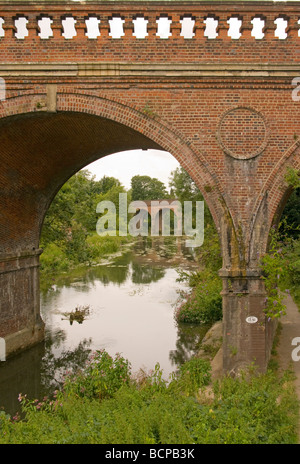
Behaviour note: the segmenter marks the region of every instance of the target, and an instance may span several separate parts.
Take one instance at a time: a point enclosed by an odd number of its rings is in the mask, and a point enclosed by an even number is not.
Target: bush
[[[82,372],[70,373],[66,378],[64,384],[64,393],[68,395],[76,394],[78,396],[89,398],[97,398],[101,399],[113,396],[114,393],[130,380],[130,363],[119,354],[117,354],[113,359],[105,350],[95,351]]]
[[[122,244],[128,241],[128,237],[110,236],[99,236],[98,234],[94,234],[87,237],[87,244],[91,258],[92,260],[96,260],[102,257],[118,252],[120,249]]]
[[[180,322],[202,324],[210,324],[222,319],[222,297],[220,293],[222,288],[222,284],[220,278],[211,271],[207,270],[194,274],[189,278],[194,287],[187,299],[181,305],[177,310],[175,314],[176,320]]]
[[[269,252],[261,257],[261,268],[263,272],[262,278],[264,279],[267,293],[265,313],[269,317],[279,317],[286,313],[286,307],[284,301],[285,296],[283,292],[290,292],[298,305],[300,302],[300,240],[289,235],[290,226],[284,221],[282,229],[279,233],[274,226],[270,233],[270,241]]]
[[[68,270],[69,262],[67,256],[63,250],[53,242],[48,244],[45,248],[40,258],[41,269],[48,272],[57,272],[64,271]]]
[[[83,228],[81,224],[76,222],[77,221],[72,221],[72,227],[70,231],[70,235],[65,244],[66,253],[70,261],[74,264],[84,263],[89,262],[91,258],[89,250],[86,239],[87,237],[87,231]]]
[[[211,366],[209,361],[200,358],[194,357],[182,365],[181,365],[177,374],[175,383],[177,388],[179,387],[180,391],[181,391],[188,395],[196,394],[198,390],[206,386],[210,383],[211,379]],[[172,388],[172,385],[169,386]]]

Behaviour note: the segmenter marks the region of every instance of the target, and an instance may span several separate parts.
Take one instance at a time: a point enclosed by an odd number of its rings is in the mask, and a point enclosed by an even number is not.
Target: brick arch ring
[[[185,139],[179,131],[169,127],[167,122],[151,117],[140,109],[135,108],[121,102],[89,94],[73,91],[61,90],[57,91],[56,112],[84,113],[111,120],[128,127],[140,133],[154,142],[164,150],[170,153],[190,175],[196,183],[202,194],[210,210],[217,228],[219,229],[219,219],[223,213],[218,200],[221,195],[221,186],[207,168],[203,154],[193,148],[191,143]],[[46,92],[37,91],[36,93],[31,92],[20,96],[15,96],[7,99],[0,110],[0,118],[31,113],[45,112],[48,108],[40,102],[46,102]]]
[[[288,166],[293,168],[300,172],[300,140],[296,140],[283,155],[271,172],[262,188],[260,193],[257,198],[254,210],[256,213],[253,218],[251,226],[251,240],[252,238],[252,231],[254,230],[256,221],[259,220],[258,213],[263,203],[266,193],[268,197],[269,210],[265,232],[261,239],[261,248],[263,252],[266,252],[268,247],[268,242],[269,232],[273,224],[279,220],[284,208],[284,205],[292,190],[285,180],[286,170]]]

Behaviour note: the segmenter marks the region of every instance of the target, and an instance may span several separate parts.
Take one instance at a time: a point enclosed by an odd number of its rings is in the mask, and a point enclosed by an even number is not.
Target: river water
[[[189,271],[197,267],[193,251],[185,247],[181,240],[164,240],[160,238],[151,241],[142,239],[120,254],[110,258],[96,266],[77,269],[67,275],[48,281],[42,279],[41,290],[41,314],[45,323],[46,333],[45,341],[34,347],[0,364],[0,404],[7,412],[14,414],[18,408],[17,398],[19,393],[27,394],[29,398],[41,398],[60,386],[61,379],[66,371],[82,367],[90,354],[95,350],[104,349],[113,356],[119,352],[131,362],[133,374],[142,369],[148,373],[158,362],[166,378],[194,354],[207,329],[191,325],[179,324],[175,321],[174,314],[180,293],[188,290],[187,283],[178,280],[179,276],[178,269]],[[72,315],[76,309],[84,317],[80,320],[72,320]]]

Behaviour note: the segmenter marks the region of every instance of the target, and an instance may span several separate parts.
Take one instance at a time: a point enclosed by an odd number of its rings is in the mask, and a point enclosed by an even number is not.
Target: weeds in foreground
[[[46,398],[42,401],[30,400],[24,395],[19,394],[19,400],[22,406],[24,418],[12,417],[0,412],[0,443],[44,443],[76,444],[93,443],[112,444],[196,444],[213,443],[218,444],[297,443],[297,435],[298,403],[287,373],[281,378],[271,371],[262,376],[250,371],[243,373],[237,378],[225,377],[212,383],[209,363],[203,359],[195,358],[188,362],[167,381],[163,379],[162,372],[158,364],[150,374],[134,377],[131,372],[130,363],[119,354],[114,359],[104,351],[98,351],[89,360],[84,371],[67,375],[63,389],[54,393],[53,398]]]

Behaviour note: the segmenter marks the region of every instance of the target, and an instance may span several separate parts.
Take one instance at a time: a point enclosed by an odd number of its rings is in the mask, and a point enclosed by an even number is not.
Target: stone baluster
[[[267,40],[277,40],[277,38],[275,36],[275,32],[277,27],[275,23],[274,24],[275,18],[274,14],[270,15],[267,15],[266,18],[265,22],[265,26],[263,30],[264,34],[265,34],[264,39]]]
[[[204,32],[206,28],[206,26],[204,22],[205,16],[203,15],[199,15],[201,16],[196,15],[195,18],[194,34],[195,33],[194,39],[198,40],[202,40],[205,39],[204,34]]]
[[[218,21],[218,25],[217,29],[218,35],[217,39],[226,40],[231,40],[231,39],[228,35],[229,25],[227,21],[230,16],[222,14],[221,16],[220,14]]]
[[[299,20],[299,15],[291,15],[289,18],[287,30],[286,31],[288,35],[287,39],[297,40],[298,39],[299,41],[299,30],[300,26],[298,22]]]
[[[16,30],[15,23],[15,18],[12,17],[7,14],[4,14],[0,16],[3,17],[4,21],[3,28],[5,32],[5,38],[7,39],[15,37]]]
[[[241,34],[241,35],[240,39],[245,40],[255,40],[255,39],[252,34],[253,27],[252,20],[252,16],[248,14],[247,15],[243,15],[242,20],[242,25],[240,30]]]
[[[171,25],[170,26],[170,31],[172,35],[171,34],[170,39],[182,39],[184,38],[180,35],[181,33],[180,13],[171,13],[173,14],[168,16],[172,21]]]
[[[51,26],[52,27],[53,35],[53,39],[63,39],[62,32],[63,31],[62,24],[62,17],[59,15],[55,15],[57,14],[53,15],[53,22]]]

